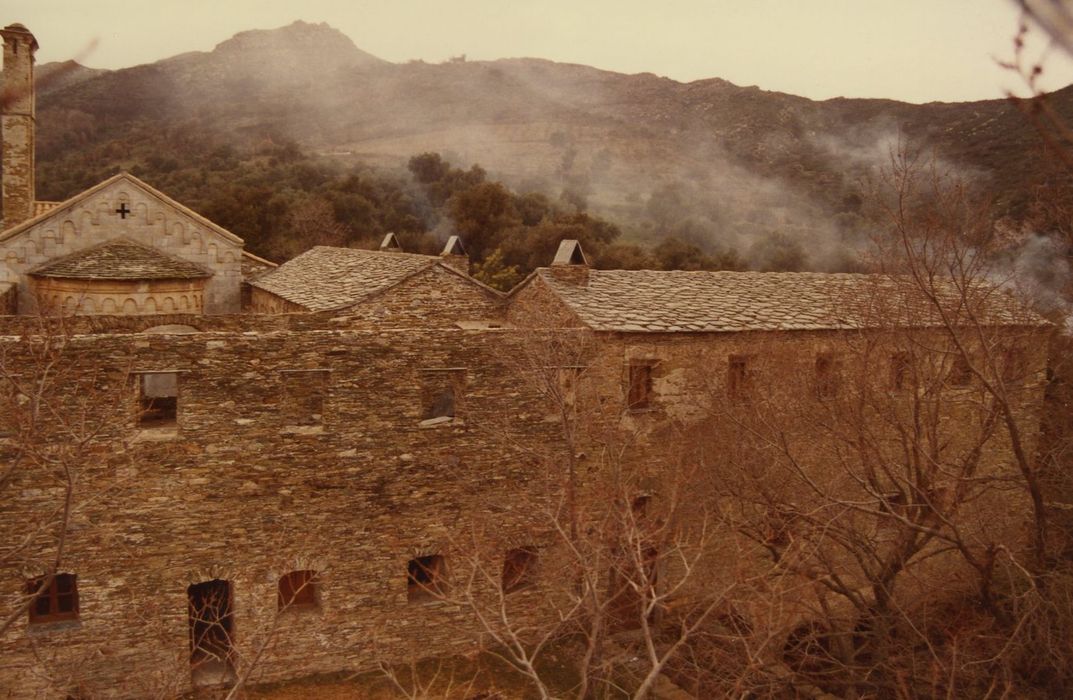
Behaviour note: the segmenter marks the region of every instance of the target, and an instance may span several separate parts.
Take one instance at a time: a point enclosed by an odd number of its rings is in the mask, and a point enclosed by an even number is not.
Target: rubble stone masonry
[[[532,351],[535,335],[525,330],[331,328],[315,316],[141,318],[75,318],[64,361],[96,387],[90,410],[106,427],[76,464],[74,503],[61,570],[78,575],[79,620],[29,626],[23,618],[0,640],[0,685],[24,697],[65,685],[103,696],[139,697],[162,688],[190,688],[187,586],[219,578],[233,585],[235,648],[248,660],[276,618],[276,582],[289,571],[314,570],[320,578],[318,606],[281,614],[275,640],[256,667],[253,681],[265,681],[369,667],[374,661],[471,651],[477,628],[465,609],[439,600],[412,602],[407,599],[406,561],[419,556],[443,555],[449,572],[463,542],[479,531],[491,565],[510,548],[530,544],[548,530],[544,507],[558,495],[538,466],[511,448],[512,444],[555,445],[560,437],[543,400],[519,381],[517,359]],[[593,351],[580,388],[604,409],[600,419],[623,426],[624,434],[660,436],[660,428],[702,417],[722,395],[727,356],[768,351],[806,368],[810,357],[838,342],[839,333],[582,335]],[[0,541],[28,543],[0,583],[3,610],[17,605],[26,581],[42,574],[55,554],[48,528],[63,497],[62,481],[37,468],[17,471],[0,523]],[[177,426],[139,429],[132,380],[145,371],[178,373]],[[424,389],[431,376],[446,370],[462,377],[456,417],[431,426],[424,423]],[[319,418],[294,420],[285,389],[289,373],[315,370],[325,378]],[[655,360],[653,411],[623,411],[630,361]],[[647,464],[657,486],[668,445],[642,437],[630,459]],[[1024,515],[1008,507],[991,513],[993,526],[1019,527]],[[86,396],[86,385],[68,384],[55,399],[71,408]],[[8,336],[4,353],[9,363],[26,349],[16,336]],[[1038,386],[1024,405],[1026,425],[1037,419]],[[9,332],[30,327],[34,319],[9,318]],[[17,450],[18,436],[6,437],[7,459]],[[152,323],[168,332],[140,332]]]

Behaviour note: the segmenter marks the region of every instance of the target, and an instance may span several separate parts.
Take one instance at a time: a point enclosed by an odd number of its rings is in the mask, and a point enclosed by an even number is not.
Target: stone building
[[[725,416],[761,386],[823,398],[843,371],[875,375],[896,404],[910,393],[909,367],[889,343],[835,365],[863,339],[891,336],[902,327],[941,328],[933,319],[900,317],[882,304],[899,298],[883,279],[862,275],[615,271],[591,270],[578,243],[566,240],[553,261],[505,296],[471,278],[460,240],[448,240],[441,257],[402,253],[390,237],[378,252],[317,247],[277,267],[245,252],[241,239],[125,173],[64,201],[41,205],[32,198],[33,92],[4,104],[0,277],[8,316],[0,317],[0,412],[4,460],[14,466],[0,511],[0,610],[13,621],[0,638],[0,688],[13,697],[85,695],[130,697],[187,692],[193,685],[232,679],[256,656],[255,682],[370,668],[378,661],[471,652],[481,636],[468,608],[436,593],[462,582],[451,576],[471,544],[499,568],[521,616],[542,585],[536,562],[555,559],[555,534],[545,515],[563,496],[546,467],[516,445],[534,445],[561,454],[562,427],[550,419],[547,397],[526,383],[519,368],[551,369],[572,379],[569,395],[594,423],[632,438],[623,460],[647,475],[645,491],[658,499],[671,431],[693,426],[693,448],[733,428],[710,417]],[[1041,406],[1044,359],[1041,320],[1006,302],[991,305],[983,325],[1021,347],[1017,419],[1032,442]],[[18,24],[5,28],[4,90],[32,85],[33,36]],[[1023,525],[1022,496],[1006,494],[974,516],[1015,546]],[[577,339],[576,364],[539,354],[547,337]],[[577,451],[593,482],[601,443],[591,431]],[[54,411],[46,421],[28,414],[27,377]],[[1006,444],[989,448],[984,471],[1010,469]],[[956,435],[963,417],[953,415],[942,424]],[[261,648],[266,629],[274,629],[274,643]],[[212,625],[196,613],[212,607]],[[725,575],[715,565],[706,582]]]

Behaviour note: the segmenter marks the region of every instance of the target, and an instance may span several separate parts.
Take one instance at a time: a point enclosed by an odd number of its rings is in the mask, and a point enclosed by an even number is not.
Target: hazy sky
[[[1006,88],[1019,88],[1019,81],[995,65],[995,58],[1010,58],[1019,12],[1011,0],[606,0],[157,0],[149,2],[122,0],[5,0],[3,23],[21,22],[34,32],[40,44],[39,63],[74,58],[92,67],[117,68],[149,62],[187,51],[207,51],[240,30],[283,26],[297,19],[329,23],[350,37],[360,48],[392,62],[419,58],[433,62],[464,53],[471,60],[532,56],[631,73],[647,71],[684,81],[713,77],[819,99],[837,96],[892,98],[916,102],[1000,98]],[[1046,63],[1045,88],[1054,89],[1073,82],[1073,61],[1056,50]],[[1046,45],[1038,34],[1031,53],[1037,57]]]

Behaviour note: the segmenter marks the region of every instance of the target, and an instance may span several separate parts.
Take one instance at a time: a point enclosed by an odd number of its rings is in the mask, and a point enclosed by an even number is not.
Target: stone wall
[[[460,608],[443,602],[407,602],[406,561],[432,552],[445,555],[448,567],[456,566],[456,541],[468,539],[478,518],[489,518],[487,546],[499,555],[547,526],[532,506],[542,500],[530,465],[504,453],[504,430],[538,441],[547,430],[503,365],[515,340],[507,331],[454,331],[201,332],[182,335],[84,335],[70,340],[69,361],[105,370],[94,378],[102,411],[119,392],[133,397],[128,374],[154,370],[179,372],[178,428],[139,431],[132,411],[116,418],[81,470],[63,570],[77,574],[81,613],[79,622],[29,626],[23,619],[0,642],[0,685],[31,696],[40,685],[35,669],[96,695],[142,696],[153,686],[175,684],[180,691],[190,684],[186,589],[194,583],[221,577],[233,583],[236,643],[249,659],[260,633],[275,619],[277,579],[291,570],[313,569],[321,573],[320,607],[284,613],[278,644],[267,654],[255,679],[264,680],[367,667],[371,661],[471,649],[474,629]],[[57,483],[23,473],[0,526],[3,541],[17,541],[56,504]],[[423,373],[461,367],[464,400],[455,421],[433,427],[421,427]],[[291,425],[284,388],[288,371],[324,370],[327,376],[321,423]],[[44,541],[23,551],[1,583],[5,610],[15,603],[27,579],[42,574],[51,554]]]
[[[724,519],[698,574],[712,593],[748,574],[760,577],[774,563],[761,538],[741,535],[742,524],[763,524],[765,502],[792,503],[804,511],[825,501],[811,487],[826,489],[827,497],[855,502],[860,511],[848,513],[883,538],[883,503],[860,484],[868,461],[854,461],[853,430],[860,429],[889,465],[910,467],[903,450],[911,445],[926,450],[936,474],[918,479],[938,499],[965,499],[956,516],[962,535],[977,548],[992,542],[1022,554],[1028,548],[1031,507],[1006,430],[991,431],[985,419],[990,402],[977,377],[962,386],[950,382],[956,353],[947,334],[939,329],[880,329],[856,332],[822,331],[712,333],[597,333],[578,383],[581,442],[603,444],[586,458],[622,450],[616,469],[631,476],[636,494],[653,493],[657,511],[662,497],[675,489],[697,500],[678,506],[711,526],[714,512]],[[1004,382],[1026,454],[1035,455],[1046,381],[1046,327],[967,328],[962,336],[978,367],[994,379],[1003,372],[1008,350],[1016,349],[1025,372]],[[956,596],[975,589],[974,574],[959,556],[927,556],[923,553],[897,592],[907,604],[923,588]],[[537,279],[514,294],[508,316],[512,324],[539,329],[572,322],[569,310]],[[631,365],[649,366],[650,398],[646,406],[631,410],[628,405]],[[785,624],[793,626],[810,604],[819,609],[820,602],[798,592],[787,597]],[[894,359],[902,353],[911,353],[906,387],[892,387]],[[835,369],[832,394],[820,389],[820,361]],[[734,361],[744,363],[746,384],[739,393],[731,387]],[[912,473],[896,472],[877,481],[904,488]],[[978,465],[961,479],[953,477],[983,444]],[[790,575],[779,584],[789,590],[806,584]],[[846,559],[846,580],[863,583],[852,574],[856,564]],[[700,465],[701,471],[682,483],[680,474]],[[837,562],[846,552],[828,555]]]
[[[321,579],[318,607],[284,612],[274,641],[255,670],[253,682],[368,668],[375,662],[472,651],[478,631],[469,611],[456,603],[407,600],[406,565],[411,558],[441,553],[458,586],[463,559],[477,552],[493,572],[510,548],[533,545],[548,559],[556,558],[547,513],[561,494],[562,433],[551,408],[527,378],[533,370],[576,370],[578,456],[586,501],[607,500],[605,474],[612,465],[633,475],[632,487],[655,496],[655,511],[684,465],[706,460],[708,480],[687,491],[694,513],[709,508],[718,494],[702,490],[736,475],[735,433],[744,417],[768,408],[792,436],[813,424],[810,376],[817,354],[875,351],[876,364],[889,359],[888,345],[855,333],[595,334],[585,332],[411,328],[405,294],[386,314],[397,324],[368,322],[382,315],[187,316],[74,318],[65,365],[79,381],[64,381],[56,391],[68,407],[86,406],[107,427],[78,462],[75,505],[61,570],[77,574],[81,612],[79,621],[31,626],[23,619],[0,640],[0,685],[32,697],[52,678],[51,693],[81,687],[95,696],[141,697],[165,687],[181,693],[190,687],[187,586],[216,578],[233,585],[236,649],[250,659],[276,617],[276,582],[289,571],[315,570]],[[24,541],[33,526],[46,520],[64,494],[54,471],[27,468],[17,474],[0,528],[0,542]],[[177,426],[139,429],[132,379],[144,371],[178,373]],[[715,586],[764,563],[764,549],[729,532],[713,540],[700,586]],[[1022,541],[1023,493],[998,493],[975,504],[977,525],[1015,549]],[[42,574],[54,554],[46,537],[33,539],[0,583],[0,605],[11,610],[29,579]],[[1042,391],[1043,347],[1024,330],[1029,373],[1016,410],[1032,442]],[[728,358],[755,357],[755,401],[735,403],[727,394]],[[428,386],[440,387],[445,372],[459,389],[455,418],[429,425],[425,420]],[[626,406],[631,363],[652,362],[651,404],[641,411]],[[5,319],[8,349],[22,353],[38,319]],[[943,424],[955,441],[974,424],[968,400]],[[985,473],[1010,469],[1007,444],[989,444]],[[928,570],[959,585],[948,560],[935,559]],[[834,478],[818,452],[805,455],[821,478]],[[846,365],[882,380],[889,374],[863,361]],[[52,425],[50,439],[71,443],[63,426]],[[532,594],[521,591],[514,598],[522,615]],[[536,293],[518,302],[545,309]],[[301,392],[301,414],[288,395]],[[908,396],[893,392],[893,405]]]
[[[263,289],[250,285],[250,293],[248,305],[245,310],[251,313],[258,314],[308,313],[308,309],[285,299]]]

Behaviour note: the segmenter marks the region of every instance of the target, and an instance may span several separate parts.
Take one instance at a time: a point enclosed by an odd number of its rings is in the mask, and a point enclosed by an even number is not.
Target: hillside
[[[413,154],[437,150],[458,164],[476,163],[517,188],[558,194],[565,189],[624,226],[631,238],[659,237],[670,232],[695,242],[743,248],[759,233],[778,230],[811,243],[836,241],[832,216],[857,214],[861,177],[875,174],[898,141],[935,152],[948,164],[991,189],[1008,212],[1018,216],[1032,198],[1039,164],[1039,138],[1023,116],[1005,100],[915,105],[886,100],[837,99],[820,102],[713,79],[683,83],[649,74],[628,75],[536,59],[507,59],[487,62],[389,63],[364,52],[331,26],[296,23],[278,30],[242,32],[209,52],[184,54],[151,64],[110,72],[72,71],[39,99],[39,163],[60,163],[68,151],[175,127],[240,147],[291,138],[305,149],[345,161],[398,169]],[[1051,96],[1058,112],[1073,120],[1073,87]],[[65,196],[42,182],[50,197]]]

